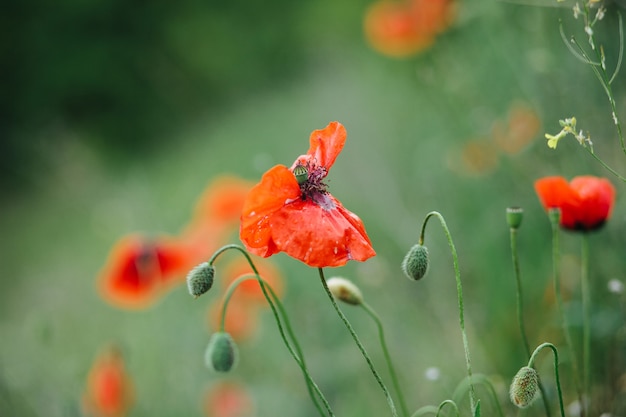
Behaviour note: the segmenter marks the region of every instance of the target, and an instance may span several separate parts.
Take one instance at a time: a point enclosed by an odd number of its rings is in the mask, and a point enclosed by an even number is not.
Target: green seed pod
[[[300,185],[307,181],[308,179],[308,169],[303,165],[296,165],[293,172],[295,176],[297,181]]]
[[[510,389],[510,397],[512,402],[519,408],[525,408],[532,404],[538,391],[539,383],[539,379],[537,371],[533,368],[524,365],[518,372],[513,379]]]
[[[521,224],[523,216],[523,209],[519,207],[510,207],[506,209],[506,217],[508,225],[512,229],[518,229]]]
[[[203,262],[192,269],[187,276],[187,284],[189,292],[194,298],[196,298],[205,293],[212,287],[215,272],[215,268],[207,262]]]
[[[222,373],[229,372],[236,365],[238,357],[238,351],[237,346],[231,336],[225,332],[216,332],[210,337],[208,345],[205,352],[205,364],[211,371]]]
[[[408,278],[416,281],[424,277],[428,271],[429,265],[429,257],[427,248],[420,244],[416,244],[409,250],[402,263],[402,269]]]
[[[363,297],[361,292],[355,284],[345,278],[337,277],[328,278],[327,284],[330,291],[334,297],[348,304],[355,305],[359,305],[363,303]]]

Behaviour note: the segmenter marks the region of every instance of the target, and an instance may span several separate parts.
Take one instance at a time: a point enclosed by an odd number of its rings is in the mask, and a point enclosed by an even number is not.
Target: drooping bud
[[[429,257],[427,248],[420,244],[415,244],[406,255],[402,263],[402,269],[408,278],[416,281],[424,277],[428,271],[429,265]]]
[[[508,207],[506,210],[506,217],[508,225],[512,229],[518,229],[521,224],[523,216],[523,209],[519,207]]]
[[[308,177],[308,169],[303,165],[298,164],[300,165],[296,165],[293,171],[297,181],[300,185],[307,181]]]
[[[203,262],[192,269],[187,276],[187,285],[190,294],[196,298],[205,293],[212,287],[215,272],[215,268],[207,262]]]
[[[237,346],[229,333],[223,332],[216,332],[210,337],[208,345],[205,352],[205,364],[211,371],[224,373],[229,372],[236,365],[238,357],[238,351]]]
[[[327,284],[330,291],[334,297],[346,303],[353,305],[359,305],[363,303],[363,297],[361,292],[355,284],[345,278],[337,277],[333,277],[327,280]]]
[[[519,408],[525,408],[532,404],[538,391],[539,383],[539,379],[537,371],[533,368],[524,365],[518,372],[513,379],[510,389],[510,397],[512,402]]]

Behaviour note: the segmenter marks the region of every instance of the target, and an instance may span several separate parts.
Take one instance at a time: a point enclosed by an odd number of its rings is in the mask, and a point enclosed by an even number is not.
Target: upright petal
[[[565,178],[558,176],[553,176],[540,179],[535,182],[535,189],[540,200],[545,209],[561,208],[561,225],[566,228],[575,228],[576,220],[576,214],[578,210],[579,202],[578,195],[574,192]]]
[[[607,179],[590,176],[580,176],[574,178],[570,183],[571,188],[578,193],[580,201],[580,205],[577,217],[577,227],[589,230],[594,229],[600,226],[610,217],[615,197],[615,188]]]
[[[310,147],[307,153],[315,160],[317,164],[325,168],[329,171],[336,158],[343,148],[347,137],[347,133],[343,125],[338,122],[331,122],[323,129],[319,129],[312,132],[310,136]]]
[[[276,165],[263,175],[261,182],[254,186],[245,200],[241,217],[240,238],[250,252],[263,257],[268,257],[278,251],[272,241],[269,219],[274,213],[291,201],[299,199],[301,194],[299,186],[292,172],[286,167],[282,165]]]

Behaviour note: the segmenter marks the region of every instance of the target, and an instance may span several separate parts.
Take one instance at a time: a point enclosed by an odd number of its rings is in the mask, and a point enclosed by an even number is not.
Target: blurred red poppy
[[[600,228],[611,215],[615,197],[615,188],[607,179],[590,176],[576,176],[569,184],[565,178],[558,176],[541,178],[535,182],[535,189],[542,204],[546,210],[557,208],[561,208],[561,219],[560,224],[564,229],[589,231]]]
[[[254,412],[253,402],[247,391],[240,385],[233,382],[220,382],[209,389],[204,400],[204,415],[208,417],[251,417],[256,414]]]
[[[281,297],[283,292],[283,279],[278,268],[269,260],[255,257],[253,261],[260,275],[272,288],[278,297]],[[225,266],[221,275],[224,279],[223,282],[226,287],[238,278],[246,274],[252,274],[253,272],[247,261],[243,257],[238,257],[234,260]],[[259,284],[256,279],[246,280],[239,284],[236,292],[236,296],[240,296],[249,302],[265,305],[266,301]]]
[[[98,278],[98,288],[103,298],[112,304],[124,308],[144,308],[154,303],[163,290],[173,284],[182,282],[187,272],[195,265],[197,256],[189,244],[169,237],[150,238],[140,235],[130,235],[121,239],[115,244],[110,253],[107,261]]]
[[[115,347],[111,346],[106,349],[96,358],[88,375],[87,382],[86,391],[83,396],[83,411],[85,415],[93,417],[122,417],[127,415],[134,402],[134,388],[132,382],[127,373],[121,352]]]
[[[258,327],[259,317],[258,305],[253,303],[235,294],[231,299],[227,307],[224,323],[224,331],[230,334],[235,341],[240,342],[251,337]],[[208,313],[209,328],[213,331],[217,329],[221,329],[222,311],[223,306],[222,302],[212,304],[209,308]]]
[[[332,122],[326,128],[312,132],[310,139],[310,147],[306,155],[299,156],[290,169],[282,165],[275,166],[263,175],[261,182],[254,186],[246,198],[241,218],[240,237],[250,252],[263,257],[267,257],[282,251],[310,266],[317,267],[329,267],[342,266],[350,260],[364,261],[375,254],[362,222],[357,216],[343,207],[341,203],[328,192],[324,179],[344,145],[347,136],[344,126],[337,122]]]
[[[449,26],[452,19],[453,3],[449,0],[382,0],[373,4],[366,13],[364,24],[364,29],[367,40],[374,49],[386,55],[397,57],[404,57],[412,55],[430,47],[434,43],[436,35]]]

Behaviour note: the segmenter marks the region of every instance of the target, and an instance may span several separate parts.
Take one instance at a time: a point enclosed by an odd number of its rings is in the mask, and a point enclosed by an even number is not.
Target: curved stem
[[[480,374],[473,374],[472,378],[474,382],[484,385],[491,394],[499,416],[504,417],[504,414],[499,401],[497,393],[493,385],[487,376]],[[469,384],[468,377],[465,377],[457,387],[454,392],[452,398],[453,396],[454,401],[461,401],[462,397],[466,392],[468,388]]]
[[[512,255],[512,260],[514,267],[516,286],[516,293],[517,315],[518,323],[520,332],[527,357],[529,358],[531,354],[528,340],[525,329],[523,311],[523,302],[520,267],[519,264],[517,246],[517,229],[512,227],[510,229],[510,239]],[[547,417],[551,417],[551,414],[545,389],[542,383],[539,381],[539,387],[541,394],[542,400],[546,413]]]
[[[551,209],[549,214],[552,230],[552,254],[554,289],[555,295],[560,316],[566,344],[570,353],[575,386],[579,403],[581,407],[581,417],[585,417],[583,399],[580,384],[580,373],[578,368],[577,357],[573,345],[565,312],[561,293],[560,280],[560,270],[559,265],[560,259],[559,236],[560,209]]]
[[[360,305],[376,323],[378,328],[379,339],[387,364],[390,376],[391,376],[393,385],[398,397],[402,413],[405,417],[409,415],[408,409],[397,375],[393,366],[392,360],[387,347],[384,334],[384,329],[381,321],[379,317],[371,307],[367,303],[363,302]]]
[[[440,413],[444,406],[448,404],[452,406],[453,409],[456,416],[457,417],[459,417],[459,411],[458,407],[454,401],[450,400],[444,400],[439,406],[437,411],[436,416],[437,417],[441,414]]]
[[[553,351],[554,359],[555,380],[557,387],[561,417],[565,417],[564,406],[563,402],[562,393],[558,368],[559,362],[558,356],[558,352],[556,348],[553,344],[547,342],[538,346],[533,353],[530,358],[528,363],[528,367],[534,367],[534,362],[538,353],[544,348],[548,347]]]
[[[289,322],[287,313],[273,290],[261,277],[249,254],[241,246],[234,244],[230,244],[222,247],[215,252],[209,260],[211,266],[221,254],[231,249],[236,250],[243,254],[251,268],[271,309],[281,336],[285,345],[303,373],[309,394],[313,402],[321,416],[325,415],[317,399],[321,400],[328,415],[334,417],[334,414],[327,400],[317,385],[311,377],[305,362],[303,353],[291,326]],[[231,297],[235,287],[246,278],[240,276],[241,280],[236,285],[234,281],[229,288],[222,310],[221,328],[223,331],[226,309],[226,305]],[[285,327],[290,336],[294,346],[293,348],[289,342],[285,333]],[[281,319],[281,315],[285,325],[284,329]]]
[[[318,270],[321,282],[330,301],[342,321],[348,330],[361,353],[365,359],[371,371],[382,390],[386,398],[388,404],[393,416],[397,417],[397,412],[392,398],[388,390],[374,366],[364,347],[350,323],[337,304],[326,282],[325,276],[322,268],[318,268]]]
[[[473,415],[477,405],[477,400],[472,380],[472,372],[468,340],[465,328],[464,313],[464,309],[462,289],[457,253],[449,230],[445,221],[442,215],[434,210],[432,212],[428,213],[423,223],[419,239],[419,243],[423,245],[426,225],[429,219],[434,216],[438,218],[447,238],[450,249],[452,254],[454,267],[458,299],[459,313],[459,323],[462,335],[463,344],[466,362],[467,373],[470,386],[470,403]]]
[[[439,409],[438,407],[430,405],[428,405],[420,408],[414,412],[411,416],[412,417],[419,417],[430,413],[435,415],[438,413]]]
[[[591,156],[597,161],[607,170],[612,174],[622,181],[626,183],[626,178],[624,177],[615,170],[605,163],[601,158],[596,155],[594,151],[589,147],[587,146],[583,147],[588,151]]]
[[[581,287],[583,315],[583,390],[587,401],[582,406],[586,409],[587,413],[590,407],[588,403],[591,399],[589,395],[590,391],[590,352],[591,344],[590,339],[591,303],[591,299],[589,279],[589,248],[588,233],[582,233],[581,258]]]

